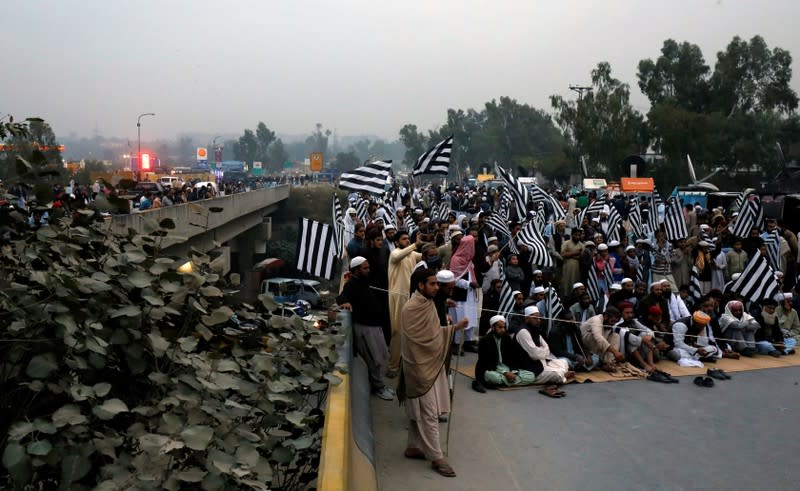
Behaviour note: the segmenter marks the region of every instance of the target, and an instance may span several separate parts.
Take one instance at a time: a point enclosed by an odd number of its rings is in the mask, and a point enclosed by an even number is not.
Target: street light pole
[[[138,116],[137,121],[137,139],[138,143],[137,156],[137,163],[139,178],[138,180],[141,181],[142,174],[141,163],[141,118],[145,116],[155,116],[155,113],[143,113]]]
[[[593,90],[593,86],[588,86],[570,85],[569,89],[577,93],[579,98],[577,103],[580,103],[582,99],[584,92],[590,92]],[[580,146],[576,138],[576,143],[578,146],[578,150],[580,162],[581,171],[583,175],[583,179],[588,177],[588,170],[585,163]],[[576,108],[576,116],[579,114],[577,106]]]

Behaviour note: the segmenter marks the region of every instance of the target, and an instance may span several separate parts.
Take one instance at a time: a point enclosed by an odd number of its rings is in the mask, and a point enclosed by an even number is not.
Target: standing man
[[[561,282],[561,296],[565,297],[569,295],[571,286],[580,281],[580,266],[579,261],[584,247],[582,243],[583,233],[582,229],[573,229],[570,240],[563,243],[561,247],[560,254],[563,261],[562,272],[560,280]]]
[[[450,412],[450,400],[437,395],[447,391],[447,380],[444,367],[454,332],[465,328],[469,321],[463,318],[457,325],[440,326],[439,317],[433,301],[439,289],[435,271],[428,269],[420,269],[413,273],[413,282],[416,286],[415,292],[402,308],[400,319],[400,335],[402,359],[400,384],[398,389],[400,401],[405,403],[406,414],[410,421],[405,458],[432,460],[432,469],[445,477],[455,477],[456,473],[444,458],[439,439],[439,416]]]
[[[416,252],[421,243],[411,243],[408,232],[400,229],[395,235],[395,249],[389,255],[388,275],[389,295],[389,311],[391,326],[391,337],[389,345],[389,357],[387,371],[387,377],[392,378],[397,376],[400,364],[400,340],[398,335],[399,331],[401,310],[409,298],[409,286],[415,266],[422,257],[421,252]]]
[[[362,358],[367,366],[370,383],[373,393],[383,400],[392,400],[395,392],[384,384],[382,370],[387,358],[387,349],[380,322],[383,315],[382,304],[376,297],[369,284],[370,268],[369,262],[363,256],[357,256],[350,261],[350,268],[351,276],[335,302],[343,309],[352,311],[353,325],[353,333],[356,351]]]

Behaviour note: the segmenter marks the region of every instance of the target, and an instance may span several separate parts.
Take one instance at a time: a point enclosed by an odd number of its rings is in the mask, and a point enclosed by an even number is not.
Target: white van
[[[323,295],[328,293],[324,291],[320,293],[318,289],[320,282],[315,280],[303,280],[291,278],[277,277],[279,278],[270,278],[262,281],[259,293],[268,295],[274,298],[278,303],[289,302],[295,302],[302,300],[307,302],[314,307],[319,307],[322,305]]]
[[[159,182],[165,189],[181,187],[182,183],[179,177],[171,176],[163,176],[159,178]]]

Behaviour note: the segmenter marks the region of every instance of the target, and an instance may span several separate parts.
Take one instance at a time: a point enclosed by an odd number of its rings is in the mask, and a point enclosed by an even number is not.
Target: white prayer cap
[[[617,283],[613,283],[610,287],[611,290],[622,290],[622,288],[621,284]]]
[[[734,281],[738,280],[741,275],[741,273],[735,273],[731,275],[731,280]]]
[[[490,254],[491,254],[500,250],[499,249],[498,246],[494,245],[490,245],[487,249],[487,253]]]
[[[504,316],[500,315],[495,315],[490,318],[490,326],[494,327],[495,324],[500,321],[504,321],[505,323],[505,319]]]
[[[596,244],[592,241],[586,241],[585,243],[584,241],[584,246],[587,247],[596,247]]]
[[[651,289],[655,286],[660,286],[661,284],[661,282],[659,281],[654,281],[649,284],[649,289]]]
[[[488,238],[487,241],[488,242],[498,241],[498,238],[494,236],[492,236]]]
[[[601,213],[608,214],[610,213],[610,209],[608,205],[604,205],[601,211]]]
[[[604,243],[602,243],[597,246],[597,247],[599,251],[609,250],[608,249],[608,245]]]
[[[736,217],[740,214],[738,212],[734,212],[733,214],[732,212],[732,217]]]
[[[451,283],[455,281],[455,276],[453,272],[449,270],[439,270],[436,275],[437,282],[442,283]]]
[[[350,262],[350,269],[352,269],[358,267],[362,264],[367,261],[365,257],[359,256],[355,256]]]
[[[532,272],[533,275],[542,274],[543,274],[541,270],[537,269]]]
[[[545,289],[543,287],[539,286],[538,286],[533,289],[532,293],[535,294],[545,293]]]
[[[700,227],[703,230],[707,230],[711,228],[709,225],[705,224],[701,224]]]
[[[634,282],[631,278],[627,278],[627,277],[621,280],[620,284],[630,283],[634,283]]]
[[[600,220],[598,217],[594,217],[593,219],[592,217],[592,222],[598,222],[599,224]]]
[[[775,273],[775,277],[778,278],[782,278],[784,277],[784,273],[780,271],[776,271]]]
[[[425,223],[430,222],[430,218],[426,217],[424,218],[423,218],[422,222]]]
[[[392,230],[396,230],[396,226],[390,223],[388,223],[384,228],[385,231]]]
[[[458,236],[463,235],[463,233],[462,231],[457,229],[450,232],[450,238],[454,238]]]
[[[613,240],[608,243],[608,247],[617,247],[620,245],[619,241],[615,240]]]
[[[573,290],[578,288],[583,287],[585,288],[585,286],[584,284],[580,282],[577,282],[573,284],[572,287]]]
[[[448,230],[452,232],[452,231],[456,230],[461,231],[461,227],[459,225],[455,224],[452,224],[448,226]]]
[[[786,301],[786,299],[791,299],[793,298],[793,294],[790,292],[785,292],[783,297]]]
[[[527,307],[524,310],[524,314],[525,316],[529,316],[534,314],[538,314],[539,312],[538,308],[532,305]]]
[[[418,208],[414,210],[414,213],[418,215],[419,215],[423,214],[423,210]]]
[[[517,290],[513,290],[515,291],[512,291],[512,298],[519,294],[522,294],[521,291]]]
[[[357,212],[357,210],[355,208],[351,207],[347,209],[347,214],[356,214]]]
[[[633,250],[637,249],[632,245],[628,245],[625,250],[627,252]]]

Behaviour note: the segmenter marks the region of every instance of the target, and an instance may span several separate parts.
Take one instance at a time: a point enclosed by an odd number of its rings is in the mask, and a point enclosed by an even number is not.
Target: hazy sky
[[[261,120],[281,134],[309,133],[317,121],[341,134],[373,134],[395,140],[400,126],[411,122],[426,130],[444,122],[447,108],[479,108],[487,101],[504,95],[549,111],[549,94],[569,95],[568,85],[589,83],[589,71],[600,61],[609,61],[616,76],[631,85],[635,107],[645,113],[649,105],[636,86],[636,65],[641,58],[656,58],[665,38],[699,44],[709,66],[734,36],[762,35],[770,47],[780,46],[800,58],[800,0],[542,1],[400,0],[281,1],[189,0],[4,0],[0,25],[3,36],[3,68],[0,77],[0,114],[44,117],[59,135],[91,135],[96,126],[104,136],[136,137],[136,115],[154,111],[158,116],[143,120],[143,139],[170,138],[182,132],[237,133]],[[797,73],[791,85],[800,93]]]

